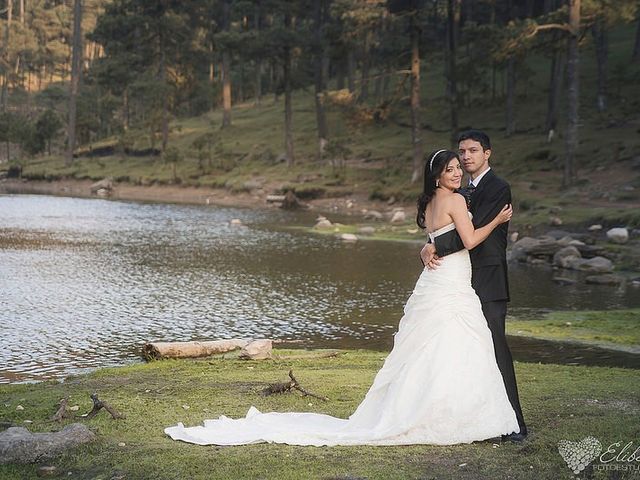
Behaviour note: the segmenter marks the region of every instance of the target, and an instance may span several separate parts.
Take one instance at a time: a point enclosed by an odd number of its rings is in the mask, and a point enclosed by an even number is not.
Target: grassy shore
[[[560,440],[578,441],[589,435],[596,437],[605,448],[613,442],[635,441],[639,437],[640,389],[640,371],[625,369],[516,363],[523,409],[531,430],[530,438],[522,444],[495,444],[490,441],[448,447],[426,446],[379,447],[304,447],[270,444],[230,447],[199,446],[172,441],[164,435],[163,428],[179,421],[191,426],[222,414],[234,417],[243,416],[252,404],[262,411],[304,411],[325,413],[346,418],[362,400],[387,352],[363,351],[337,351],[337,356],[326,356],[324,351],[274,350],[275,359],[267,361],[243,361],[235,358],[198,360],[166,361],[103,370],[57,383],[0,386],[0,410],[3,421],[27,426],[34,431],[49,431],[61,427],[49,420],[60,398],[69,395],[70,405],[79,405],[81,413],[90,410],[89,394],[95,391],[127,417],[123,420],[113,420],[104,412],[86,423],[98,434],[99,440],[48,463],[57,467],[61,478],[125,479],[386,479],[436,478],[475,479],[550,479],[575,478],[558,453],[557,445]],[[330,398],[327,402],[291,394],[263,397],[259,391],[267,384],[285,380],[290,367],[306,388]],[[0,465],[0,478],[7,479],[35,478],[36,466]],[[608,478],[605,472],[594,471],[593,478]]]
[[[640,309],[626,309],[624,310],[600,311],[581,311],[553,312],[540,319],[518,319],[507,321],[507,333],[511,335],[522,335],[545,339],[571,341],[623,349],[640,353]]]

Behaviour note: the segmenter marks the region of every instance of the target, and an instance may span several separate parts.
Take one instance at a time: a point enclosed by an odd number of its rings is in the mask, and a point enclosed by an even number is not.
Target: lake
[[[404,305],[422,268],[418,256],[420,243],[363,240],[353,244],[290,227],[314,224],[316,213],[131,202],[30,195],[1,195],[0,206],[0,383],[32,381],[60,377],[101,366],[114,366],[140,360],[140,347],[149,340],[178,341],[243,337],[268,338],[296,342],[286,346],[389,349]],[[512,264],[510,271],[512,297],[510,316],[556,310],[640,307],[640,289],[585,285],[559,286],[551,282],[552,269]],[[539,344],[518,340],[513,347],[515,358],[534,362],[541,348]],[[235,218],[242,220],[243,226],[229,224]]]

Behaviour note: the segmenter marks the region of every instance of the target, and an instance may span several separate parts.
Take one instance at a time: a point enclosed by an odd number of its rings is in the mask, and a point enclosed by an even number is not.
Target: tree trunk
[[[214,49],[213,41],[210,41],[208,49],[209,51],[209,87],[211,92],[213,92],[216,81],[216,75]],[[219,98],[211,93],[211,102],[210,109],[214,110],[218,104]]]
[[[69,104],[68,131],[68,140],[66,160],[66,165],[72,164],[76,140],[77,100],[81,72],[82,52],[82,0],[74,0],[74,18],[73,31],[71,73]]]
[[[492,99],[492,103],[494,103],[496,99],[497,79],[497,64],[495,60],[492,63],[492,78],[491,83]],[[490,25],[494,25],[496,21],[496,1],[492,1],[491,6]]]
[[[285,146],[288,166],[294,165],[295,161],[292,130],[293,119],[292,118],[292,97],[291,74],[291,45],[286,44],[284,48],[283,68],[285,101]],[[284,16],[284,26],[288,31],[291,27],[291,15],[289,11],[287,11]]]
[[[235,98],[237,99],[237,103],[243,103],[245,99],[245,92],[244,88],[245,78],[245,73],[244,62],[241,56],[238,56],[238,62],[239,78],[235,85],[236,85],[235,92]]]
[[[2,112],[6,111],[8,100],[9,69],[6,67],[10,61],[9,56],[10,34],[12,22],[13,0],[7,0],[7,22],[5,30],[5,35],[3,48],[3,52],[5,67],[5,72],[3,76],[2,91],[2,97],[1,101],[2,105]]]
[[[223,117],[222,128],[227,127],[231,125],[231,64],[230,54],[227,47],[222,53],[223,95]],[[223,27],[225,31],[228,31],[230,26],[230,0],[224,0],[223,5]]]
[[[254,102],[257,107],[261,106],[262,88],[262,62],[259,58],[255,63],[255,70],[254,89],[254,93],[255,101]]]
[[[475,13],[474,8],[474,0],[465,0],[461,5],[461,19],[459,32],[463,28],[464,24],[463,22],[473,22]]]
[[[275,60],[270,63],[269,77],[270,89],[274,95],[274,104],[278,102],[279,98],[279,90],[280,86],[279,79],[279,73]]]
[[[509,136],[515,132],[515,100],[516,78],[516,60],[512,57],[510,57],[507,62],[507,68],[506,73],[507,77],[506,106],[506,135]]]
[[[314,73],[315,102],[318,142],[318,157],[320,160],[327,142],[328,132],[325,111],[323,103],[324,86],[323,67],[323,63],[324,51],[322,33],[322,8],[323,0],[316,0],[314,3],[314,22],[313,26],[314,48],[314,59],[313,57]]]
[[[416,13],[413,13],[410,18],[411,54],[411,109],[412,131],[413,161],[413,169],[411,183],[415,183],[419,179],[421,175],[423,159],[422,156],[422,147],[420,135],[420,66],[419,43],[419,29],[417,22]]]
[[[511,136],[515,131],[515,106],[516,84],[516,60],[512,54],[507,60],[506,77],[507,75],[506,88],[506,109],[505,128],[506,136]],[[508,17],[509,21],[514,19],[513,0],[507,0]]]
[[[374,98],[376,103],[380,103],[382,100],[382,85],[383,79],[386,75],[386,71],[378,70],[377,74],[374,81]]]
[[[358,101],[361,102],[366,102],[369,97],[369,83],[370,67],[371,63],[370,58],[370,54],[371,34],[367,33],[365,36],[365,40],[363,48],[363,53],[361,73],[360,96],[359,94]]]
[[[608,48],[608,34],[604,19],[597,19],[592,28],[592,32],[594,39],[597,63],[597,107],[599,112],[604,112],[607,107],[607,80]]]
[[[558,118],[560,97],[562,89],[565,67],[565,56],[563,50],[557,48],[554,53],[551,64],[549,86],[548,105],[545,123],[545,131],[547,135],[548,141],[551,141],[557,128],[557,124]]]
[[[162,127],[162,141],[161,150],[164,154],[166,150],[168,142],[169,127],[168,126],[169,122],[168,115],[168,91],[166,77],[165,52],[161,41],[161,47],[162,53],[161,53],[160,76],[161,84],[163,88],[162,95],[162,113],[161,117]],[[175,178],[175,172],[174,174],[174,180]]]
[[[455,146],[457,138],[459,126],[458,115],[458,98],[457,85],[456,62],[456,54],[457,40],[456,29],[457,19],[459,16],[460,0],[447,0],[447,27],[446,50],[447,66],[446,70],[447,76],[447,97],[449,101],[450,109],[450,117],[451,145]]]
[[[128,86],[124,88],[123,95],[123,129],[126,133],[129,129],[130,123],[130,116],[129,95],[129,91]]]
[[[343,64],[347,62],[341,62],[337,65],[336,80],[336,88],[337,90],[341,90],[345,88],[345,65]]]
[[[563,174],[563,186],[569,186],[575,181],[575,156],[578,144],[579,100],[579,49],[578,42],[580,23],[580,0],[568,0],[569,4],[569,23],[571,30],[568,40],[567,78],[568,92],[567,98],[568,102],[567,117],[566,150]]]
[[[388,98],[388,93],[391,81],[391,74],[392,76],[391,70],[387,70],[384,77],[382,87],[381,97],[383,101]]]
[[[354,49],[350,48],[347,54],[347,81],[349,92],[352,93],[355,91],[355,62],[353,50]]]
[[[255,103],[256,107],[261,105],[262,87],[262,60],[259,55],[255,62],[255,78],[254,82],[255,84],[254,89]],[[261,25],[261,0],[257,0],[254,11],[254,27],[256,31],[258,36],[260,35]]]
[[[632,57],[632,61],[639,62],[640,60],[640,9],[637,14],[638,18],[636,30],[636,35],[633,53]]]

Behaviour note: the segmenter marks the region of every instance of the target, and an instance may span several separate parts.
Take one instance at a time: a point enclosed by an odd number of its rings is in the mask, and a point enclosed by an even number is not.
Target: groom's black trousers
[[[491,301],[489,302],[482,302],[482,309],[492,335],[496,358],[498,366],[503,378],[508,398],[515,412],[518,423],[520,427],[520,433],[526,433],[526,428],[523,417],[519,399],[512,356],[506,340],[505,327],[505,320],[507,309],[507,301]]]

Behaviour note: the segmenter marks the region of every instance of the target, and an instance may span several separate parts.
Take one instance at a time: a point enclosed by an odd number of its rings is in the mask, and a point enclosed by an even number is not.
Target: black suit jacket
[[[508,223],[503,223],[491,232],[487,239],[470,251],[470,255],[472,266],[472,285],[482,302],[509,300],[509,293],[506,254]],[[505,205],[511,203],[511,193],[509,184],[497,176],[491,168],[484,176],[471,196],[470,210],[473,215],[472,223],[476,229],[486,225],[496,216]],[[438,256],[442,257],[465,248],[457,232],[452,235],[444,235],[436,238],[434,242]]]

